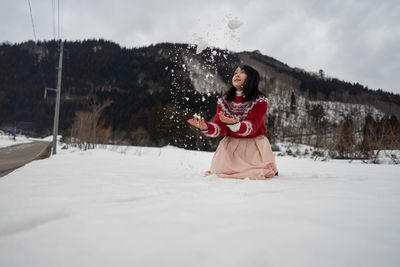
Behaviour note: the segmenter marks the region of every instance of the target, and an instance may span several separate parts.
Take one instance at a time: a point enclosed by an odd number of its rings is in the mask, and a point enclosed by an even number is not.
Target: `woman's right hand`
[[[197,117],[195,116],[191,119],[187,120],[188,123],[195,127],[200,129],[201,130],[207,130],[208,128],[208,127],[203,117]]]

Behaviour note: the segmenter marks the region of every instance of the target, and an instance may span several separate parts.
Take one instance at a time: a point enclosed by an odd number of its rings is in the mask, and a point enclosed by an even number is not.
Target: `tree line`
[[[223,81],[228,82],[235,66],[241,63],[240,54],[214,48],[204,50],[201,54],[196,54],[195,48],[185,44],[164,43],[143,47],[128,49],[103,39],[65,42],[60,119],[60,130],[65,138],[80,137],[82,142],[92,143],[101,142],[135,145],[162,146],[170,144],[191,149],[214,150],[219,140],[206,138],[187,125],[186,120],[195,113],[201,113],[210,121],[215,113],[217,99],[222,94],[200,92],[195,89],[185,65],[188,58],[195,59],[206,67],[214,70]],[[37,136],[45,136],[51,134],[55,96],[50,94],[44,99],[44,88],[56,86],[56,68],[58,57],[58,45],[56,41],[36,42],[31,41],[18,44],[0,44],[0,127],[5,128],[10,127],[18,121],[32,122]],[[270,79],[265,82],[267,92],[281,77],[279,73],[299,82],[298,87],[298,94],[302,94],[311,100],[329,100],[378,106],[388,114],[391,127],[395,130],[400,103],[400,96],[378,90],[371,90],[359,84],[353,84],[327,77],[321,72],[315,74],[291,68],[276,60],[256,52],[246,52],[273,70]],[[327,135],[327,126],[323,111],[318,105],[309,106],[309,115],[317,136]],[[281,128],[276,126],[278,117],[270,113],[267,117],[268,134],[271,139],[282,139],[285,135]],[[339,122],[336,126],[329,130],[330,135],[339,131],[347,133],[344,129],[352,124]],[[396,142],[389,143],[385,134],[374,134],[383,140],[382,147],[397,146]],[[295,96],[291,96],[286,112],[296,112]],[[337,157],[346,157],[345,152],[340,152]],[[376,128],[382,127],[381,122],[375,122]]]

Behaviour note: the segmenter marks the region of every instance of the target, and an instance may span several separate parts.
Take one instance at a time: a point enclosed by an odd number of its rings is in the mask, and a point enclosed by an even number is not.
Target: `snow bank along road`
[[[50,155],[51,149],[50,142],[39,141],[35,141],[31,143],[17,145],[1,148],[0,149],[0,177],[1,177],[33,160],[47,157]]]
[[[317,162],[310,159],[297,159],[289,157],[276,157],[280,177],[263,181],[241,180],[202,176],[203,171],[208,169],[213,154],[167,147],[163,149],[133,147],[101,149],[86,151],[61,150],[57,155],[45,160],[33,161],[0,179],[0,266],[171,266],[238,266],[319,267],[358,266],[394,267],[400,266],[400,192],[399,165],[368,165],[356,162],[339,161]]]

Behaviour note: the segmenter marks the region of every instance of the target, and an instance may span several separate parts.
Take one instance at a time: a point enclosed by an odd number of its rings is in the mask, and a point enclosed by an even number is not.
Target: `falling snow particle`
[[[208,44],[203,38],[198,38],[197,41],[197,45],[196,54],[199,54],[200,53],[207,48]]]
[[[233,32],[234,31],[242,26],[243,22],[241,22],[238,18],[235,17],[233,20],[232,18],[228,23],[229,30],[230,28]]]

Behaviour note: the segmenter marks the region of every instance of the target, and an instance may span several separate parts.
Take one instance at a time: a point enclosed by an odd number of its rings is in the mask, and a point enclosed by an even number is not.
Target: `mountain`
[[[94,119],[96,141],[126,144],[158,146],[170,144],[188,148],[209,150],[214,149],[218,140],[204,138],[186,124],[186,120],[194,113],[201,113],[210,121],[215,113],[217,99],[227,88],[233,71],[237,65],[244,63],[255,67],[261,74],[260,87],[270,100],[267,118],[268,136],[271,141],[287,139],[319,146],[338,140],[338,135],[343,126],[349,127],[353,143],[360,143],[365,137],[367,122],[375,126],[374,131],[386,122],[394,129],[398,124],[397,119],[400,115],[400,95],[367,88],[358,83],[354,84],[326,76],[322,70],[314,73],[291,67],[271,57],[263,55],[258,51],[237,53],[216,48],[207,48],[197,55],[195,45],[163,43],[144,47],[128,49],[110,41],[100,40],[64,42],[64,54],[60,120],[60,131],[65,136],[83,134],[82,124],[92,124]],[[56,86],[56,68],[58,61],[58,43],[54,41],[0,44],[0,127],[7,130],[15,124],[22,126],[32,135],[51,135],[55,98],[55,94],[49,91],[44,99],[44,88]],[[98,118],[89,117],[97,111]]]

